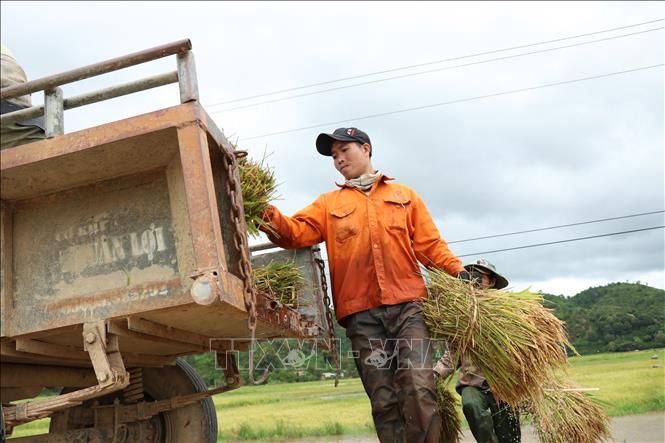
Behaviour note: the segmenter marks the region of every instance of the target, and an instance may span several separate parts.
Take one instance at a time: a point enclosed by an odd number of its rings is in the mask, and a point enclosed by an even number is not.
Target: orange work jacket
[[[393,179],[383,175],[377,181],[368,194],[347,185],[338,185],[340,189],[321,195],[310,205],[288,218],[272,205],[264,214],[265,220],[270,222],[278,236],[264,230],[272,242],[286,249],[306,247],[325,241],[329,262],[334,306],[337,319],[344,326],[343,318],[355,313],[383,305],[391,305],[428,297],[418,262],[429,268],[439,268],[454,276],[464,270],[461,262],[451,251],[441,236],[421,198],[409,187],[389,181]]]

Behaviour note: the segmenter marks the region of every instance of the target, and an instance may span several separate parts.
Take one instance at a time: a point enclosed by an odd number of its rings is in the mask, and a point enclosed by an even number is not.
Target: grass
[[[369,402],[359,379],[342,379],[338,388],[334,388],[332,381],[324,381],[244,387],[212,398],[217,410],[219,426],[219,442],[275,439],[287,439],[321,436],[365,434],[374,432]],[[615,417],[665,410],[665,349],[654,351],[646,351],[590,355],[570,358],[570,378],[580,387],[601,389],[595,396],[602,402],[608,415]],[[23,436],[48,432],[48,418],[18,427],[12,436]],[[650,358],[654,354],[659,357],[655,361]]]
[[[218,416],[220,441],[247,440],[270,437],[277,438],[296,438],[331,435],[373,433],[373,422],[371,417],[370,406],[360,380],[356,379],[343,379],[335,389],[332,381],[266,385],[262,386],[248,386],[214,398]]]
[[[610,416],[616,416],[635,415],[653,411],[665,410],[665,349],[654,351],[646,351],[602,354],[571,358],[570,363],[571,368],[570,373],[572,380],[577,384],[583,387],[596,387],[600,389],[597,396],[605,405],[606,412]],[[650,360],[651,355],[658,355],[658,360]]]

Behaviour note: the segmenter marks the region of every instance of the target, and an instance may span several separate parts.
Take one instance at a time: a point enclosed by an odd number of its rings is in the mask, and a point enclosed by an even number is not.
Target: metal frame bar
[[[45,91],[45,102],[44,106],[45,126],[45,132],[48,139],[64,133],[64,98],[62,88],[56,87]]]
[[[182,165],[189,220],[191,231],[196,267],[201,274],[207,271],[223,273],[228,269],[224,252],[222,248],[223,242],[215,191],[212,181],[212,169],[207,139],[205,131],[200,125],[189,125],[177,128],[177,132],[180,160]],[[209,240],[214,239],[214,244]]]
[[[66,98],[63,101],[63,109],[67,110],[138,92],[155,88],[178,82],[178,71],[172,71],[170,72],[148,77],[138,80],[107,88]],[[0,118],[1,124],[10,124],[15,122],[29,119],[40,116],[44,114],[44,104],[31,107],[4,114]]]
[[[86,354],[91,362],[99,384],[48,399],[32,401],[11,406],[3,410],[4,421],[10,429],[19,424],[26,423],[41,418],[49,416],[56,411],[69,408],[80,404],[84,401],[123,389],[130,383],[129,374],[126,370],[118,348],[118,337],[112,334],[107,334],[104,320],[99,322],[83,323],[83,338]]]
[[[97,379],[95,374],[90,368],[83,368],[67,367],[51,365],[42,365],[18,363],[3,363],[0,366],[1,369],[0,374],[2,389],[6,387],[37,387],[41,390],[43,384],[45,379],[56,386],[79,387],[86,387],[91,386],[97,383]]]
[[[189,39],[185,39],[178,41],[119,57],[61,73],[17,85],[14,85],[0,90],[0,99],[9,99],[36,92],[51,89],[59,86],[121,69],[176,54],[191,50],[192,46]]]
[[[199,100],[198,84],[191,42],[186,39],[123,56],[69,71],[1,89],[0,99],[6,100],[39,91],[44,91],[44,105],[35,106],[6,114],[0,117],[0,124],[8,124],[44,115],[45,119],[45,131],[48,138],[64,134],[64,110],[70,109],[169,84],[179,82],[181,104]],[[177,55],[177,70],[162,74],[64,99],[60,86],[70,83],[161,58],[171,55]]]
[[[250,246],[250,252],[256,252],[273,249],[279,248],[282,249],[277,245],[276,244],[269,242],[265,242],[267,243],[263,243],[255,245]]]

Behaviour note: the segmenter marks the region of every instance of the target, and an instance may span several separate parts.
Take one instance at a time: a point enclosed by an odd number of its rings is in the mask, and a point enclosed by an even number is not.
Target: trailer
[[[252,261],[265,262],[270,255],[260,253],[270,245],[249,249],[239,181],[238,159],[247,153],[235,149],[200,104],[191,41],[183,40],[59,74],[2,89],[2,100],[43,90],[45,104],[4,114],[1,122],[14,122],[44,114],[47,139],[1,150],[0,227],[1,238],[0,351],[1,394],[3,424],[8,433],[17,425],[50,416],[49,435],[19,438],[13,441],[48,442],[82,441],[93,442],[216,442],[216,414],[210,396],[240,387],[237,352],[249,350],[249,376],[252,383],[264,381],[266,374],[254,379],[253,342],[276,338],[320,339],[337,354],[323,263],[318,248],[273,252],[270,260],[295,259],[304,271],[309,284],[296,310],[255,291],[252,279]],[[181,104],[75,132],[64,133],[64,110],[178,82]],[[59,86],[171,55],[176,57],[175,71],[68,98]],[[209,390],[192,367],[179,357],[204,352],[215,352],[218,365],[224,371],[226,384]],[[53,398],[31,400],[46,387],[61,387],[61,393]]]

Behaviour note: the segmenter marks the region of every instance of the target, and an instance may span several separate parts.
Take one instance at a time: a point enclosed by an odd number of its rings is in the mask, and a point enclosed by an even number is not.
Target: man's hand
[[[434,374],[435,372],[435,377],[447,378],[453,373],[455,369],[451,367],[450,361],[450,355],[445,353],[440,360],[436,364],[433,368]]]
[[[478,271],[463,271],[458,274],[458,278],[462,280],[468,281],[475,285],[479,287],[481,287],[482,283],[482,275],[483,274]]]

